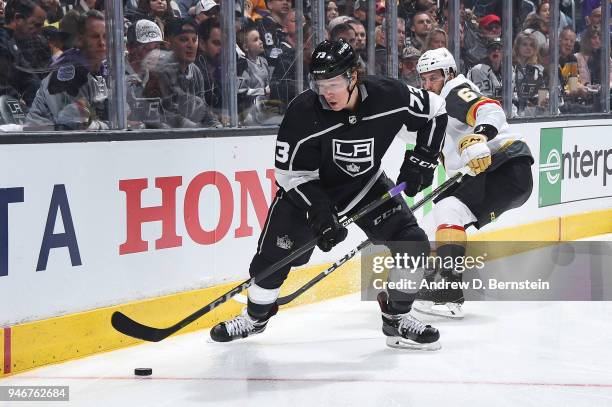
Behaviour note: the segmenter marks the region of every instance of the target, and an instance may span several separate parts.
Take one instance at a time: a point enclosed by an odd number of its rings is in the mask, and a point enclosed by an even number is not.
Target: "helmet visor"
[[[323,95],[327,93],[335,93],[347,89],[350,83],[351,74],[345,73],[332,78],[326,79],[317,79],[311,74],[309,74],[309,88],[319,95]]]

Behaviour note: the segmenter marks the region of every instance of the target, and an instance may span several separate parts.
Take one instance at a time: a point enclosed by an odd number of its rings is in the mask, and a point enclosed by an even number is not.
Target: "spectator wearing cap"
[[[270,14],[261,19],[256,22],[256,26],[260,34],[260,37],[264,43],[265,55],[271,67],[275,67],[279,56],[282,52],[281,43],[284,39],[283,31],[288,15],[291,10],[291,4],[289,0],[266,0],[265,2]]]
[[[494,14],[486,15],[480,19],[479,24],[481,31],[482,35],[487,39],[491,39],[496,38],[501,36],[501,21],[500,17]]]
[[[157,66],[160,55],[160,46],[163,41],[163,36],[159,26],[150,20],[143,19],[137,21],[128,28],[127,35],[127,45],[126,84],[127,102],[130,109],[128,124],[131,128],[158,128],[171,127],[165,123],[161,106],[161,93]]]
[[[487,57],[480,63],[471,68],[467,74],[467,78],[475,84],[483,95],[496,100],[501,101],[502,97],[502,47],[501,38],[497,37],[489,40],[487,47]]]
[[[66,32],[59,30],[55,27],[50,25],[43,28],[42,33],[43,37],[46,38],[51,54],[51,58],[52,64],[55,64],[66,48],[65,44],[69,40],[70,34]]]
[[[108,129],[108,89],[107,85],[108,71],[105,61],[106,57],[106,28],[104,15],[96,10],[90,10],[79,17],[78,26],[77,49],[71,49],[64,52],[57,62],[56,67],[42,82],[26,118],[26,125],[28,130],[80,130],[84,129],[95,130]]]
[[[196,4],[194,10],[194,19],[198,25],[211,18],[218,18],[220,10],[220,6],[216,2],[212,0],[199,0]]]
[[[5,5],[5,25],[0,28],[0,94],[10,94],[24,100],[29,106],[32,102],[40,83],[39,77],[31,73],[33,67],[29,57],[30,50],[19,45],[38,39],[41,33],[46,14],[38,2],[31,0],[14,0]],[[47,51],[50,56],[50,51]]]
[[[219,127],[220,123],[212,113],[204,98],[206,92],[204,79],[200,70],[195,64],[198,48],[198,42],[197,27],[191,19],[176,19],[167,23],[165,33],[170,53],[164,53],[156,67],[156,71],[159,75],[159,81],[162,105],[167,123],[172,127],[179,128],[214,127]]]
[[[420,86],[420,82],[418,73],[416,69],[417,62],[421,55],[421,52],[413,46],[405,46],[400,55],[399,64],[399,79],[408,85],[419,88]]]
[[[477,24],[471,19],[466,19],[463,24],[464,32],[464,43],[462,55],[464,65],[464,69],[468,70],[475,65],[481,62],[487,55],[487,44],[491,38],[495,38],[501,36],[501,20],[498,15],[492,14],[487,14],[480,18]]]
[[[410,28],[411,32],[411,44],[416,48],[422,51],[428,34],[433,28],[433,22],[430,16],[427,12],[423,11],[419,11],[414,14],[412,20],[412,24]]]

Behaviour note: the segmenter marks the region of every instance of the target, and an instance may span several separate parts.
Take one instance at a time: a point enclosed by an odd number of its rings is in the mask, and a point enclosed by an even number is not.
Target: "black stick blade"
[[[113,327],[118,331],[126,335],[134,338],[152,342],[158,342],[171,335],[175,331],[171,328],[161,329],[147,326],[135,321],[124,314],[117,311],[112,314],[111,322]]]

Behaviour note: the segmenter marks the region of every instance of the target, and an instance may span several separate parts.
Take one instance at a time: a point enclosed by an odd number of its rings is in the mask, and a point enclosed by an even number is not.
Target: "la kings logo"
[[[340,140],[332,139],[333,155],[333,161],[341,170],[352,177],[356,177],[369,171],[374,165],[374,138],[369,139],[353,140]]]

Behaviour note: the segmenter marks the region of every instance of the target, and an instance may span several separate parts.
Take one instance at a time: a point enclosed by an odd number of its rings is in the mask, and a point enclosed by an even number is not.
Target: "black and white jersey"
[[[359,202],[382,173],[381,160],[397,134],[404,125],[408,131],[417,132],[417,144],[424,146],[437,153],[441,150],[447,123],[447,116],[443,99],[435,94],[405,85],[399,80],[367,75],[358,86],[359,101],[355,112],[330,110],[324,99],[311,90],[304,91],[291,102],[280,126],[276,146],[276,180],[298,206],[307,209],[315,202],[330,202],[336,206],[341,214],[349,210]]]

